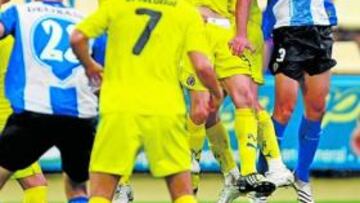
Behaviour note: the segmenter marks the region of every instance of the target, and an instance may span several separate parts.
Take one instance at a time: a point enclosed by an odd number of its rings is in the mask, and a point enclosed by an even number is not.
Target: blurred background
[[[325,203],[338,202],[360,203],[360,146],[360,0],[335,0],[339,17],[339,25],[336,29],[335,34],[336,41],[333,52],[335,59],[339,62],[333,70],[333,74],[331,92],[328,97],[328,105],[323,124],[323,136],[313,164],[314,188],[315,198]],[[135,202],[163,202],[169,199],[165,185],[162,180],[153,180],[147,172],[148,166],[144,154],[139,154],[132,183],[135,191]],[[202,155],[201,167],[204,173],[200,187],[199,199],[205,202],[214,202],[222,185],[222,176],[218,173],[220,168],[206,145]],[[61,164],[58,151],[54,148],[44,155],[40,162],[48,177],[51,202],[64,202],[63,187],[61,180]],[[289,168],[293,168],[297,157],[297,136],[298,122],[301,118],[303,105],[299,97],[297,108],[285,133],[285,139],[282,151],[283,159]],[[230,133],[235,157],[238,158],[237,147],[233,127],[234,116],[232,103],[227,99],[222,109],[222,118]],[[274,82],[272,76],[266,75],[266,83],[260,90],[261,102],[271,113],[274,103]],[[0,195],[1,202],[20,202],[22,191],[15,181],[9,181]],[[79,9],[87,14],[97,8],[97,0],[70,0],[66,3]],[[278,202],[295,202],[296,198],[295,192],[291,189],[282,189],[273,194],[273,201]],[[27,1],[21,0],[13,0],[13,3],[22,3]],[[260,5],[266,5],[266,0],[259,0]],[[245,197],[241,200],[245,202]]]

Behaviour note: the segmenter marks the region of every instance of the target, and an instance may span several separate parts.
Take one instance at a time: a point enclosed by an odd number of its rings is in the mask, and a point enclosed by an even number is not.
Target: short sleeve
[[[18,13],[16,7],[17,6],[11,6],[11,7],[4,11],[5,12],[0,13],[0,23],[2,23],[4,27],[5,31],[4,36],[6,36],[10,34],[14,33],[15,29],[16,29],[16,25],[18,21]]]
[[[77,25],[77,29],[90,38],[95,38],[105,33],[108,28],[110,20],[109,13],[113,12],[109,10],[109,2],[111,1],[107,1],[102,4],[100,8]]]
[[[186,38],[186,47],[185,47],[187,51],[195,51],[207,54],[209,53],[209,47],[207,38],[205,32],[205,24],[200,14],[197,10],[193,9],[195,10],[188,16],[191,17],[188,22],[189,22],[187,29]]]
[[[272,34],[273,28],[276,22],[275,16],[274,16],[271,5],[268,4],[266,9],[263,13],[262,24],[262,29],[264,37],[264,40],[268,40],[272,38]]]
[[[92,48],[92,56],[96,62],[97,62],[103,66],[104,66],[105,58],[106,44],[107,38],[106,34],[104,34],[97,38],[96,38]]]

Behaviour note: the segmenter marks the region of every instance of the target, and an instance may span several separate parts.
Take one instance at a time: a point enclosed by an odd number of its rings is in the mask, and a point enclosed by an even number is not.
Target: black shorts
[[[311,75],[319,74],[327,71],[336,65],[336,61],[332,57],[332,49],[333,43],[332,30],[331,26],[302,26],[298,27],[286,27],[275,29],[273,32],[274,48],[269,67],[272,74],[282,73],[289,77],[299,81],[303,80],[305,72]]]
[[[82,119],[73,117],[52,115],[41,114],[30,112],[24,112],[22,113],[13,113],[8,119],[5,127],[0,138],[0,166],[13,172],[17,170],[26,168],[36,161],[49,149],[54,146],[58,148],[61,154],[63,171],[75,182],[83,182],[89,179],[88,169],[97,121],[95,118],[87,119]]]

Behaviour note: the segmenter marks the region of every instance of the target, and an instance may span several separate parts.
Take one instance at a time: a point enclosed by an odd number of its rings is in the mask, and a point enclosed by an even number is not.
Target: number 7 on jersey
[[[149,39],[153,30],[156,26],[161,18],[162,15],[161,12],[156,11],[148,9],[142,8],[140,9],[138,9],[135,11],[137,15],[148,15],[150,18],[147,24],[139,38],[133,48],[133,54],[138,55],[140,55],[145,46]]]

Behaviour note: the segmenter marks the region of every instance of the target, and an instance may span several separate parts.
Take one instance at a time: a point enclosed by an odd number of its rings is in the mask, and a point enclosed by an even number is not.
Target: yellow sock
[[[130,185],[130,176],[122,176],[119,182],[119,184],[123,186],[128,185]]]
[[[188,120],[187,125],[190,135],[189,142],[192,153],[195,155],[195,160],[196,158],[199,162],[201,156],[201,152],[203,147],[206,136],[205,128],[205,124],[198,125],[193,122],[189,116]]]
[[[182,196],[175,200],[174,203],[197,203],[197,201],[193,195],[185,195],[183,196]]]
[[[226,174],[230,172],[232,169],[236,167],[236,163],[234,159],[230,145],[228,132],[223,125],[221,121],[220,121],[213,126],[207,129],[206,133],[208,137],[211,149],[215,157],[220,164],[221,169],[222,173]]]
[[[111,203],[111,201],[103,197],[95,196],[96,197],[91,197],[89,203]]]
[[[257,113],[258,122],[259,128],[258,134],[259,142],[258,142],[261,147],[261,151],[267,160],[268,161],[272,159],[281,159],[281,155],[279,147],[276,136],[275,130],[270,116],[266,111],[262,110]]]
[[[48,202],[47,195],[47,187],[45,186],[36,186],[38,187],[29,188],[31,189],[26,189],[24,192],[24,196],[23,203],[46,203]]]
[[[254,110],[248,108],[236,109],[235,120],[235,129],[238,139],[239,145],[239,154],[241,170],[241,175],[245,176],[256,172],[256,168],[257,146],[257,135],[258,125],[256,117]]]

